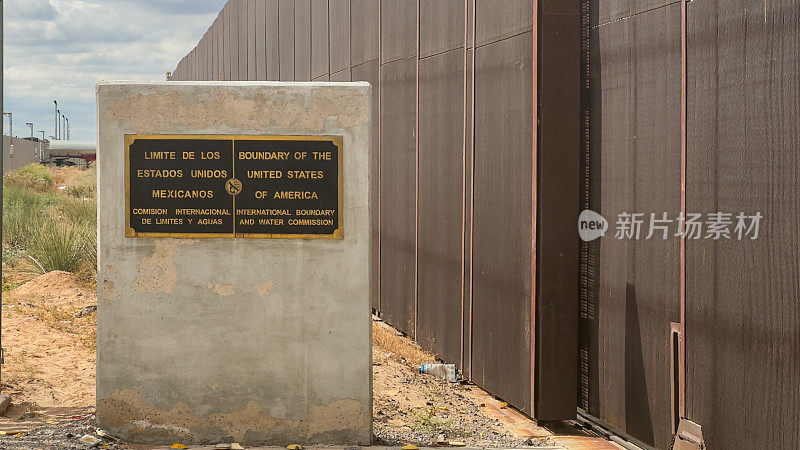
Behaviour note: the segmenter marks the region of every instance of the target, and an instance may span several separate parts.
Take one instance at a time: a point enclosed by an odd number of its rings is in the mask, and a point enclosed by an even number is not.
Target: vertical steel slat
[[[417,0],[416,11],[416,39],[415,80],[415,248],[414,285],[414,339],[417,340],[418,332],[418,297],[419,285],[418,281],[419,251],[419,128],[419,115],[420,111],[419,98],[419,88],[420,82],[419,77],[420,47],[420,4],[421,0]]]
[[[281,59],[281,48],[280,41],[281,43],[280,29],[281,25],[280,4],[280,0],[276,0],[276,14],[277,18],[276,25],[277,27],[275,37],[276,35],[277,65],[278,66],[277,73],[277,77],[276,81],[281,81]]]
[[[685,219],[687,211],[686,199],[687,135],[688,124],[687,119],[688,70],[687,51],[687,0],[681,0],[681,212]],[[685,222],[683,220],[680,247],[680,323],[679,352],[679,411],[682,417],[686,417],[685,392],[686,365],[685,361],[686,355],[685,343],[686,337],[686,253]]]
[[[465,305],[464,291],[465,275],[466,217],[466,141],[467,137],[466,133],[467,127],[467,88],[468,78],[467,74],[468,54],[468,0],[464,0],[464,41],[463,78],[463,99],[462,103],[463,113],[462,144],[462,175],[461,179],[462,187],[462,203],[461,208],[462,218],[461,229],[462,233],[461,240],[461,303],[460,328],[460,362],[459,366],[464,373],[464,339],[465,323],[464,319]]]
[[[590,414],[595,414],[595,405],[591,399],[593,393],[590,385],[592,377],[597,375],[592,372],[592,364],[598,356],[590,350],[593,343],[590,333],[595,325],[594,320],[596,320],[594,312],[596,307],[595,284],[596,259],[595,255],[597,243],[581,242],[580,253],[580,296],[579,319],[579,375],[578,380],[579,406]],[[581,87],[582,141],[582,178],[581,186],[583,190],[581,198],[583,210],[592,209],[591,192],[592,171],[590,138],[591,134],[590,88],[591,80],[590,64],[591,58],[590,51],[590,0],[581,0],[581,43],[582,83]]]
[[[377,182],[378,196],[378,225],[378,269],[377,287],[378,303],[378,312],[380,315],[381,307],[381,297],[382,291],[381,287],[382,271],[382,255],[381,251],[382,233],[382,218],[381,214],[382,196],[381,181],[382,183],[382,157],[381,153],[382,145],[382,57],[382,10],[383,0],[378,0],[378,94],[378,115],[377,119],[378,133],[378,178]]]
[[[353,65],[352,56],[352,7],[351,0],[347,0],[347,25],[348,29],[347,38],[347,63],[346,65],[347,69],[351,74],[351,79],[348,81],[354,81],[352,78],[352,69]]]
[[[331,32],[330,9],[330,0],[327,0],[327,11],[326,9],[327,17],[327,31],[328,37],[327,41],[328,53],[327,59],[328,63],[328,68],[327,72],[328,76],[328,80],[330,80],[331,68]]]

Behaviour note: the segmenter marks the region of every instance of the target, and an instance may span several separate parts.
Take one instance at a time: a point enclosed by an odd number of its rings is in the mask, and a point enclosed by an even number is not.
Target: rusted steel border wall
[[[170,80],[278,80],[369,81],[374,90],[373,180],[373,265],[379,269],[371,287],[373,310],[445,361],[456,363],[467,377],[526,413],[548,419],[574,418],[576,402],[577,280],[577,237],[573,231],[578,210],[578,136],[579,14],[577,3],[564,0],[230,0],[197,46],[180,61]]]
[[[596,242],[581,245],[580,407],[611,426],[656,448],[669,448],[676,420],[682,416],[700,424],[707,448],[800,448],[798,383],[800,379],[800,320],[797,215],[800,125],[800,73],[800,9],[792,1],[650,1],[584,1],[584,63],[583,108],[584,118],[583,203],[614,223],[619,212],[668,213],[673,219],[679,213],[733,213],[762,214],[758,239],[616,240],[611,232]]]
[[[762,213],[758,239],[719,241],[704,240],[687,242],[686,414],[701,426],[709,448],[800,448],[800,351],[800,273],[798,269],[800,217],[797,206],[800,192],[800,9],[796,1],[728,1],[696,0],[688,3],[688,102],[687,207],[689,211]]]

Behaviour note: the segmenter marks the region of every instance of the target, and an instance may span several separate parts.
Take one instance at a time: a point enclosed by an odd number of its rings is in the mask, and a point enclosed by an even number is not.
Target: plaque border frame
[[[339,135],[234,135],[212,134],[124,134],[124,156],[125,238],[249,238],[262,239],[343,240],[343,219],[344,213],[343,202],[343,136]],[[178,233],[156,232],[137,232],[130,225],[131,214],[130,201],[130,146],[138,139],[211,140],[274,140],[307,141],[327,141],[332,143],[338,148],[338,227],[330,234],[291,234],[269,233],[235,233],[235,200],[233,205],[234,233]],[[235,161],[232,169],[235,173]]]

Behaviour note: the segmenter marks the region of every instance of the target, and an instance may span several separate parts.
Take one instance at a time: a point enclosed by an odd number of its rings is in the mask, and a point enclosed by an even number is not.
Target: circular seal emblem
[[[235,178],[231,178],[226,182],[225,187],[226,190],[230,195],[235,196],[239,194],[242,190],[242,185],[241,181]]]

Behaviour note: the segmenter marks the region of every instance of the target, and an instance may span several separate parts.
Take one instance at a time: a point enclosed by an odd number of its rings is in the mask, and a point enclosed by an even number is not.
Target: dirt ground
[[[42,407],[86,407],[95,404],[95,387],[96,291],[85,287],[75,275],[65,272],[51,272],[37,277],[13,290],[4,298],[2,311],[3,347],[6,351],[2,382],[5,393],[11,393],[15,403],[25,402]]]
[[[473,447],[513,447],[550,446],[554,443],[547,437],[551,434],[473,385],[449,382],[430,375],[420,373],[418,369],[422,363],[436,363],[435,357],[418,348],[412,341],[402,337],[392,328],[379,321],[374,321],[373,331],[374,399],[373,403],[374,433],[377,445],[402,445],[408,443],[427,446],[460,443]],[[516,414],[515,420],[508,420]]]
[[[2,384],[3,393],[11,394],[13,407],[0,419],[0,448],[88,448],[78,440],[87,433],[96,437],[93,412],[95,389],[96,292],[70,272],[52,272],[32,279],[4,295],[2,311],[3,346],[6,350]],[[433,376],[419,373],[419,364],[435,362],[435,358],[376,318],[373,323],[374,397],[374,444],[392,446],[412,443],[419,446],[520,447],[563,448],[560,438],[473,385],[447,382]],[[125,448],[124,443],[106,438],[101,446],[107,448]]]

